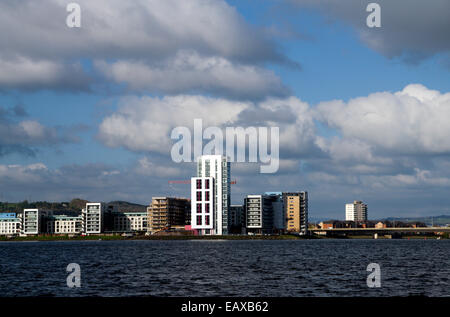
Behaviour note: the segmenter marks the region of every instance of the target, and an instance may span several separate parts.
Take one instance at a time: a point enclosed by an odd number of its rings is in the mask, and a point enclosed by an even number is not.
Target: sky
[[[343,219],[345,204],[360,199],[368,204],[369,218],[429,216],[450,213],[450,25],[448,0],[377,1],[381,8],[381,28],[369,28],[366,23],[368,1],[344,0],[228,0],[132,0],[78,0],[81,10],[81,28],[69,28],[66,24],[68,0],[16,1],[0,1],[0,201],[67,201],[73,198],[101,201],[123,200],[149,205],[152,196],[189,197],[189,184],[169,184],[169,180],[186,180],[195,175],[194,163],[173,163],[170,152],[174,142],[170,137],[172,129],[179,126],[192,127],[194,119],[202,118],[204,126],[230,127],[277,126],[280,130],[280,168],[276,174],[260,174],[258,164],[232,163],[232,203],[242,203],[244,195],[278,191],[309,191],[309,217]]]

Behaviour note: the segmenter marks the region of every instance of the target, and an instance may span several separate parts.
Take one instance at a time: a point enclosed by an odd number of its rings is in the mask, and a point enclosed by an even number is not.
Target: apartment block
[[[290,232],[295,232],[305,236],[308,232],[308,192],[304,191],[299,192],[283,192],[283,200],[284,208],[286,216],[286,230]]]
[[[0,235],[19,235],[21,232],[21,226],[22,222],[20,218],[18,217],[17,217],[16,213],[0,213]]]
[[[365,204],[361,201],[354,201],[353,203],[347,204],[346,203],[345,212],[346,220],[349,221],[353,221],[357,222],[362,221],[367,221],[367,210],[368,212],[367,204]]]
[[[230,193],[230,172],[231,174],[230,165],[226,157],[219,155],[203,155],[197,159],[197,177],[204,178],[213,177],[215,195],[214,199],[212,224],[213,226],[211,234],[220,235],[225,235],[229,233],[230,224],[229,219]]]
[[[54,234],[81,234],[83,227],[83,220],[82,216],[75,217],[64,215],[55,215],[48,218],[47,223],[47,233]]]
[[[201,235],[219,234],[216,226],[218,222],[216,220],[217,214],[215,211],[215,206],[217,206],[215,191],[215,183],[213,177],[193,177],[191,180],[191,228],[198,231]]]
[[[267,199],[262,195],[248,195],[244,200],[244,206],[246,218],[246,225],[247,233],[254,234],[265,234],[272,233],[273,229],[273,210],[271,201]]]
[[[51,211],[36,209],[24,209],[22,216],[22,233],[26,235],[37,235],[46,232],[46,227],[47,217],[53,215]]]
[[[285,208],[283,200],[283,196],[282,192],[266,192],[264,195],[265,199],[271,202],[271,206],[273,210],[273,227],[275,231],[279,232],[283,232],[286,228],[286,217]]]
[[[245,219],[244,206],[242,205],[230,205],[229,212],[230,229],[230,233],[239,233],[237,234],[243,233],[242,230],[245,229]]]
[[[190,200],[185,198],[167,197],[153,197],[151,205],[147,209],[148,220],[147,227],[147,232],[150,234],[175,226],[182,226],[186,225],[186,220],[187,216],[190,212],[191,204]]]
[[[115,212],[112,214],[113,220],[113,232],[142,232],[147,231],[148,227],[148,212]]]
[[[85,209],[82,210],[82,231],[86,234],[98,234],[102,233],[104,228],[104,224],[105,204],[101,203],[87,203]]]

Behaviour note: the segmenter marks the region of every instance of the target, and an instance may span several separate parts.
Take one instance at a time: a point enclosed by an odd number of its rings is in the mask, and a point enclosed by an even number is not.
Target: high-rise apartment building
[[[217,234],[216,218],[217,214],[215,211],[215,183],[213,177],[195,177],[191,179],[191,228],[198,231],[200,234],[204,235]]]
[[[286,217],[285,208],[283,200],[283,196],[282,192],[266,192],[264,195],[265,199],[269,200],[271,203],[273,211],[273,226],[275,231],[279,232],[283,232],[286,228]]]
[[[186,225],[186,219],[191,207],[191,203],[189,199],[172,197],[153,197],[151,205],[147,209],[148,220],[147,227],[147,233],[152,234],[161,230],[175,226],[182,226]]]
[[[212,223],[212,230],[211,234],[220,235],[225,235],[229,233],[230,224],[229,221],[230,191],[230,164],[225,156],[218,155],[203,155],[197,159],[197,178],[205,178],[212,177],[214,185],[214,204],[212,207],[213,216]],[[195,209],[197,206],[193,206],[191,210]],[[195,188],[190,191],[194,193]],[[194,219],[192,215],[190,219]],[[193,195],[192,199],[195,198]]]
[[[82,215],[83,225],[82,229],[85,234],[98,234],[103,232],[104,226],[104,222],[105,204],[101,203],[87,203],[86,208],[82,210]]]
[[[347,204],[345,209],[346,221],[366,221],[367,219],[367,213],[368,207],[367,209],[367,204],[365,204],[361,201],[354,201],[353,203]]]
[[[304,191],[299,192],[283,192],[283,198],[284,208],[286,216],[286,230],[292,232],[296,232],[302,235],[306,235],[308,232],[308,192]]]
[[[230,233],[239,233],[237,234],[243,233],[242,230],[245,226],[245,219],[244,206],[242,205],[230,205],[229,211]]]

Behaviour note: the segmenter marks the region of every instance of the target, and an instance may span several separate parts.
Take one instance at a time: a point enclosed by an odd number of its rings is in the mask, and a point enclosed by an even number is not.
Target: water
[[[450,240],[306,240],[284,241],[199,241],[72,241],[48,242],[0,242],[0,296],[256,296],[406,296],[411,295],[450,296]],[[66,268],[69,263],[78,263],[81,267],[81,288],[68,288],[66,282],[67,275]],[[381,265],[381,288],[368,288],[366,282],[368,274],[367,265],[373,262]]]

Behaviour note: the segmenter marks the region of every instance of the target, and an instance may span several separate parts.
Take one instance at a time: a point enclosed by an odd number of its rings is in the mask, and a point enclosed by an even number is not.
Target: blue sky
[[[0,119],[6,129],[0,131],[0,200],[67,200],[78,197],[94,200],[128,200],[147,204],[154,195],[188,195],[188,189],[168,187],[167,180],[187,178],[195,172],[191,165],[171,163],[168,132],[177,124],[191,125],[187,118],[195,114],[178,112],[180,96],[190,96],[188,104],[198,113],[213,117],[221,114],[201,102],[201,95],[250,112],[278,103],[295,117],[295,122],[284,121],[276,122],[286,132],[293,148],[281,147],[282,168],[276,175],[261,175],[245,167],[237,167],[233,175],[239,182],[233,189],[233,201],[238,204],[244,195],[279,190],[310,190],[312,216],[342,218],[344,204],[355,199],[366,200],[373,217],[450,213],[446,192],[450,183],[450,176],[446,170],[449,163],[449,148],[445,142],[438,142],[446,133],[445,120],[450,103],[448,96],[450,84],[448,36],[449,24],[438,23],[448,4],[437,0],[430,10],[435,10],[437,25],[428,19],[416,19],[424,33],[412,33],[407,22],[420,13],[420,8],[402,8],[381,0],[383,26],[380,30],[368,29],[364,22],[368,14],[353,2],[344,0],[340,8],[328,0],[316,5],[310,1],[194,1],[182,4],[174,0],[166,4],[156,1],[136,1],[125,4],[115,1],[108,3],[109,16],[100,14],[102,0],[93,5],[81,0],[82,26],[80,30],[70,29],[44,14],[61,13],[61,21],[65,20],[64,1],[46,0],[40,10],[34,10],[30,1],[15,5],[0,5],[4,15],[17,13],[26,25],[19,30],[5,17],[1,25],[0,82]],[[222,127],[243,120],[240,113],[233,115],[219,107],[225,121],[208,119]],[[364,123],[359,110],[364,108],[376,110],[377,120]],[[421,123],[420,112],[433,111],[429,121]],[[376,136],[379,132],[386,132],[385,138],[393,140],[383,144]],[[129,9],[130,16],[118,14],[125,8]],[[15,41],[5,41],[12,30]],[[361,127],[352,127],[353,120],[359,120]],[[439,95],[422,99],[433,91]],[[338,113],[348,113],[347,118],[340,118]],[[161,119],[165,108],[169,117]],[[384,92],[381,98],[372,95]],[[136,126],[128,118],[135,118]]]

